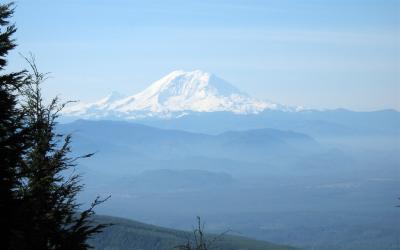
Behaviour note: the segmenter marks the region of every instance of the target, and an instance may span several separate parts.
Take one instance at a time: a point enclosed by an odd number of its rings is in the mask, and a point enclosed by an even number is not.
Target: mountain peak
[[[166,75],[167,76],[185,75],[191,75],[202,76],[211,75],[213,74],[199,69],[198,69],[190,71],[186,71],[181,69],[182,70],[175,70]]]
[[[142,92],[143,95],[150,95],[157,94],[159,98],[158,102],[163,102],[170,98],[191,99],[203,99],[208,97],[206,96],[219,96],[242,95],[246,95],[232,85],[220,78],[219,78],[212,74],[201,70],[189,71],[178,70],[172,72],[154,83]]]
[[[189,85],[206,85],[209,81],[212,75],[213,74],[209,73],[199,70],[189,71],[177,70],[170,73],[163,77],[159,80],[152,84],[150,87],[159,88],[164,88],[173,87],[177,88],[182,87],[186,87]]]
[[[170,117],[179,116],[188,112],[212,112],[223,111],[244,114],[261,112],[266,109],[276,109],[278,105],[258,100],[249,96],[224,80],[210,73],[200,70],[188,71],[180,70],[176,70],[156,81],[140,93],[124,98],[119,94],[115,92],[97,102],[90,104],[82,104],[72,112],[65,112],[71,114],[76,113],[80,115],[87,114],[88,118],[92,116],[96,117],[106,116],[119,117],[131,119],[147,117]]]

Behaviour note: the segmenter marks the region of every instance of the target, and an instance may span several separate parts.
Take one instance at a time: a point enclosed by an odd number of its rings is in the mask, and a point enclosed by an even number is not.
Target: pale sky
[[[14,20],[18,28],[16,36],[19,46],[10,57],[10,69],[19,69],[25,66],[17,52],[25,54],[31,52],[35,54],[40,70],[51,73],[52,78],[43,86],[47,96],[61,95],[64,99],[94,101],[114,90],[127,95],[137,93],[159,78],[176,69],[191,70],[199,69],[214,73],[252,96],[288,105],[322,109],[329,108],[346,108],[354,110],[373,110],[391,108],[400,110],[400,0],[258,0],[200,0],[196,1],[184,0],[138,1],[128,0],[18,0]]]

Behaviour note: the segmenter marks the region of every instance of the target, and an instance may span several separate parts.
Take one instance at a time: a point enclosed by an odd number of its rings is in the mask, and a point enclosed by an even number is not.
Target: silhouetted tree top
[[[76,196],[84,188],[80,181],[80,177],[75,170],[78,159],[90,157],[92,153],[76,158],[71,158],[71,136],[56,133],[57,120],[61,111],[65,104],[60,104],[58,98],[54,98],[49,104],[45,103],[42,97],[41,85],[46,79],[46,74],[40,73],[32,56],[27,61],[31,71],[22,71],[0,75],[0,214],[1,236],[0,249],[61,249],[86,249],[90,247],[87,243],[88,238],[102,230],[107,225],[97,225],[91,219],[94,214],[93,208],[104,201],[97,197],[88,209],[82,211],[81,206],[76,200]],[[16,28],[9,21],[14,12],[14,4],[0,4],[0,71],[4,71],[7,64],[7,55],[16,45],[12,35],[16,32]]]

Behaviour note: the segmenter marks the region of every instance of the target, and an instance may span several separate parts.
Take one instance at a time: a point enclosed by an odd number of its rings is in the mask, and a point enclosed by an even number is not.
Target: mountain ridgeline
[[[318,149],[318,143],[312,138],[304,134],[273,129],[262,129],[236,132],[232,131],[216,135],[211,135],[174,130],[170,130],[160,129],[143,125],[126,122],[110,121],[87,121],[81,120],[61,126],[64,132],[73,132],[76,137],[76,148],[89,147],[81,143],[92,143],[91,147],[107,154],[111,152],[118,152],[114,149],[122,149],[121,153],[128,151],[134,154],[140,154],[141,156],[153,159],[170,159],[176,156],[205,156],[219,158],[248,159],[248,160],[257,156],[262,158],[275,157],[281,152],[291,152],[295,154],[303,152],[311,152]],[[86,139],[81,140],[81,136]],[[128,154],[127,158],[133,154]]]
[[[376,135],[396,133],[400,133],[400,113],[393,110],[385,110],[370,112],[355,112],[343,109],[329,110],[315,110],[298,107],[291,107],[254,98],[245,93],[229,83],[213,74],[198,70],[188,72],[180,70],[170,73],[152,84],[142,92],[129,96],[124,96],[115,92],[100,100],[92,103],[81,102],[66,107],[62,112],[64,122],[74,121],[78,119],[132,121],[160,128],[184,130],[194,132],[218,134],[231,130],[245,130],[271,128],[282,130],[289,130],[307,134],[313,136],[325,136],[329,137],[342,136]]]

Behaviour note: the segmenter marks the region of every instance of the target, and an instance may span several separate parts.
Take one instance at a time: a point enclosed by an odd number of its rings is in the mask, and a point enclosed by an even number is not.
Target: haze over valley
[[[110,97],[94,103],[79,103],[65,110],[66,122],[60,125],[62,133],[72,133],[74,139],[73,146],[77,155],[95,151],[96,155],[89,161],[82,161],[86,190],[81,199],[85,201],[94,195],[111,196],[111,201],[98,208],[100,213],[134,219],[144,222],[167,227],[190,230],[193,224],[191,219],[198,215],[204,218],[209,231],[217,233],[228,229],[237,234],[258,239],[310,249],[396,249],[399,229],[396,219],[396,203],[397,191],[400,186],[399,169],[399,148],[400,113],[394,110],[386,110],[370,112],[356,112],[342,109],[332,110],[314,110],[273,104],[250,97],[223,80],[201,71],[186,72],[175,71],[155,83],[141,93],[126,97]]]

